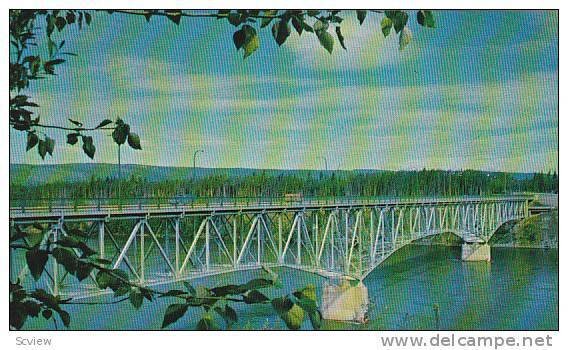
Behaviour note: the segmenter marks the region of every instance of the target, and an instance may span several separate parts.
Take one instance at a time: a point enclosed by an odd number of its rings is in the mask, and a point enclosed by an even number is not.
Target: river
[[[459,259],[460,247],[409,245],[396,253],[381,266],[371,273],[364,282],[368,288],[370,300],[368,324],[354,324],[325,321],[322,329],[389,330],[412,330],[435,329],[458,330],[550,330],[558,329],[558,250],[492,248],[492,263],[466,263]],[[146,302],[140,310],[136,310],[128,303],[101,306],[83,305],[66,308],[71,314],[71,330],[151,330],[160,329],[163,315],[168,304],[174,300],[158,299],[152,303]],[[232,329],[285,329],[285,325],[275,314],[269,305],[237,305],[236,309],[239,319]],[[309,283],[315,283],[320,298],[324,279],[307,273],[289,269],[278,269],[278,273],[283,283],[283,288],[271,290],[268,294],[273,296],[286,294]],[[245,281],[260,275],[260,271],[247,271],[237,274],[227,274],[192,281],[193,286],[201,284],[209,286]],[[167,329],[194,329],[202,309],[190,310],[182,319],[172,325]],[[28,320],[25,329],[54,329],[53,323],[48,323],[41,318]],[[303,328],[310,329],[309,321],[305,321]],[[173,288],[184,288],[180,286],[169,286]]]

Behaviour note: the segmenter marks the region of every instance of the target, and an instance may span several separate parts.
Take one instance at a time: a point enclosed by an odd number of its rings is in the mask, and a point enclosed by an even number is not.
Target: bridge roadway
[[[95,200],[91,205],[33,206],[10,206],[10,220],[14,223],[25,223],[38,222],[43,223],[56,222],[62,218],[68,221],[78,221],[90,219],[98,219],[156,217],[176,217],[182,215],[196,215],[225,214],[238,212],[249,213],[291,211],[322,209],[355,209],[373,207],[380,208],[389,207],[470,204],[526,201],[531,202],[536,198],[531,195],[512,195],[508,196],[484,196],[434,197],[406,198],[389,198],[381,197],[360,199],[347,197],[323,198],[306,198],[290,201],[279,198],[269,200],[265,199],[256,199],[238,202],[228,199],[213,198],[206,201],[184,204],[101,204],[97,205]],[[547,207],[544,211],[551,209]]]

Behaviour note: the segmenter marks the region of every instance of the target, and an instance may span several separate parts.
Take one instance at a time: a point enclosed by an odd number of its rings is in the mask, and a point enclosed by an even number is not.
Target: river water
[[[492,248],[492,263],[461,262],[459,247],[409,245],[396,253],[381,266],[371,273],[364,282],[368,288],[370,300],[369,322],[363,325],[326,321],[322,324],[324,329],[390,330],[412,330],[435,329],[460,330],[550,330],[558,329],[558,250]],[[140,310],[135,310],[128,302],[114,305],[76,306],[66,308],[71,314],[71,329],[82,330],[154,330],[160,328],[165,309],[174,300],[158,299],[150,303],[146,302]],[[285,325],[275,314],[270,305],[237,305],[236,309],[239,319],[232,329],[285,329]],[[271,290],[266,294],[273,296],[282,295],[313,282],[321,299],[324,279],[314,275],[290,269],[278,269],[278,273],[283,283],[283,288]],[[192,281],[193,285],[212,286],[245,281],[262,275],[260,271],[247,271],[237,274],[227,274]],[[190,310],[182,319],[172,325],[167,329],[194,329],[202,309]],[[31,319],[26,325],[26,329],[54,329],[53,323],[39,319]],[[169,287],[183,289],[182,285],[156,287],[165,289]],[[309,321],[305,321],[303,328],[310,329]]]

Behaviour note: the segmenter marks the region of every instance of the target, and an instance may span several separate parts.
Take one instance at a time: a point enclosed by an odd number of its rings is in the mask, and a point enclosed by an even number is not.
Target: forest
[[[117,176],[108,176],[101,178],[93,175],[87,180],[80,181],[70,180],[63,181],[51,180],[41,184],[30,185],[13,182],[10,187],[10,200],[69,200],[122,199],[126,201],[144,198],[171,198],[175,197],[196,198],[235,198],[239,197],[278,198],[291,194],[304,197],[331,197],[380,196],[403,197],[472,195],[477,196],[525,192],[558,193],[558,176],[556,172],[527,174],[477,171],[473,170],[457,171],[428,170],[424,169],[419,171],[300,171],[289,171],[259,170],[244,175],[225,172],[194,178],[168,178],[151,180],[141,175],[132,174],[121,179]]]

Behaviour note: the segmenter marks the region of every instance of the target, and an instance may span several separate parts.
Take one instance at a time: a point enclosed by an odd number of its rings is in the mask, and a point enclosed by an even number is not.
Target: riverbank
[[[493,247],[535,248],[539,248],[546,249],[551,248],[558,249],[559,228],[558,211],[552,211],[552,212],[535,215],[511,225],[505,225],[498,230],[489,242]]]
[[[517,222],[508,223],[500,227],[495,233],[488,243],[493,247],[551,249],[558,249],[559,223],[557,210],[552,212],[535,215]],[[450,233],[429,237],[419,241],[415,244],[424,245],[460,246],[462,242],[460,238]]]

